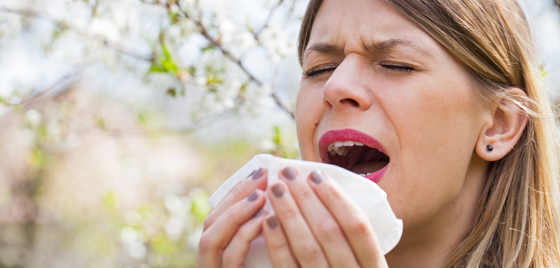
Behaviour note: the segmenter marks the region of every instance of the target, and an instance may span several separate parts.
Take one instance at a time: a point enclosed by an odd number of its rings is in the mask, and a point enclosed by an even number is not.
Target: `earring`
[[[491,151],[489,152],[493,151],[493,146],[491,145],[487,145],[487,147],[486,147],[488,151]]]

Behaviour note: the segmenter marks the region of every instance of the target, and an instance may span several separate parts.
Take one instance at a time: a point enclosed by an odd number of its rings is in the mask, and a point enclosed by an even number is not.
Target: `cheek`
[[[426,149],[435,156],[460,151],[465,145],[465,138],[477,132],[472,129],[475,117],[473,117],[476,105],[472,91],[469,87],[455,84],[445,85],[436,85],[431,85],[431,90],[422,94],[411,94],[403,98],[404,103],[401,113],[397,113],[398,118],[395,117],[396,127],[398,130],[403,146],[408,146],[416,153],[422,152]]]
[[[322,92],[320,86],[300,86],[297,96],[295,117],[298,140],[301,154],[303,160],[314,161],[320,161],[320,158],[315,149],[314,143],[317,126],[315,122],[319,122],[322,116],[324,109],[322,102]]]
[[[478,135],[478,124],[477,116],[479,104],[474,90],[466,79],[453,81],[447,81],[443,78],[422,81],[438,81],[429,83],[414,83],[406,87],[407,94],[393,94],[386,97],[386,107],[394,112],[387,113],[397,132],[400,147],[399,154],[394,163],[394,177],[380,184],[388,193],[391,204],[395,204],[396,212],[405,217],[428,217],[435,215],[455,198],[460,195],[468,167]],[[399,107],[398,109],[388,107]]]

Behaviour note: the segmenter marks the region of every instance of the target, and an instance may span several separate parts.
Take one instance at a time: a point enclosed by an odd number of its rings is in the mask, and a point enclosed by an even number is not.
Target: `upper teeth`
[[[332,143],[327,147],[327,151],[332,155],[338,154],[340,156],[346,156],[350,147],[353,146],[363,146],[364,144],[359,142],[349,141],[339,141]]]

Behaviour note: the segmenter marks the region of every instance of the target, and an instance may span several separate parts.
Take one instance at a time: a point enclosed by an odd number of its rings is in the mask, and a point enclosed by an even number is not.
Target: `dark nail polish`
[[[273,194],[278,198],[282,197],[284,193],[284,190],[282,185],[281,184],[277,184],[273,186],[272,189]]]
[[[256,170],[252,177],[252,180],[256,180],[260,178],[261,177],[263,173],[263,169],[262,168],[258,168],[260,169]]]
[[[258,195],[256,191],[255,191],[246,199],[250,202],[251,202],[255,200],[256,198],[257,200]]]
[[[312,173],[311,171],[310,177],[313,182],[317,184],[322,183],[324,179],[322,175],[318,172],[317,171],[313,171]]]
[[[253,218],[257,218],[261,216],[263,214],[263,210],[262,209],[258,209],[260,210],[256,213],[255,214],[253,217]]]
[[[273,216],[267,219],[267,223],[270,228],[271,229],[275,229],[278,225],[278,223],[275,217]]]
[[[287,179],[292,180],[296,178],[297,174],[293,168],[289,167],[286,167],[282,172],[282,173]]]
[[[253,173],[254,175],[257,170],[256,169],[250,172],[252,173],[248,175],[250,176],[247,176],[247,178],[251,178],[253,175]]]

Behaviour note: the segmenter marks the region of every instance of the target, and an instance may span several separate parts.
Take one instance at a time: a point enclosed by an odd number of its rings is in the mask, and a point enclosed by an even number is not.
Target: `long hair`
[[[560,223],[558,204],[559,195],[556,132],[553,111],[545,92],[527,21],[516,0],[384,0],[405,18],[427,33],[467,69],[480,89],[480,95],[486,98],[504,98],[515,103],[530,119],[519,141],[505,157],[492,163],[478,205],[474,223],[470,231],[447,259],[446,267],[560,267],[560,248],[558,234]],[[323,0],[311,0],[303,20],[300,33],[298,50],[300,63],[307,46],[315,17]],[[525,91],[527,99],[520,99],[508,94],[507,87],[516,87]]]

